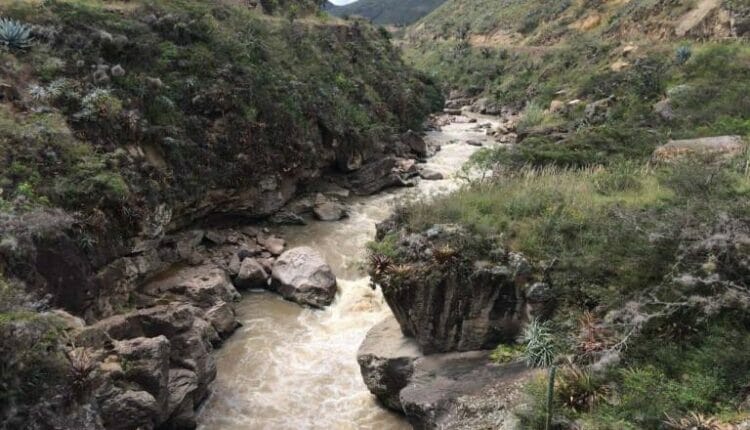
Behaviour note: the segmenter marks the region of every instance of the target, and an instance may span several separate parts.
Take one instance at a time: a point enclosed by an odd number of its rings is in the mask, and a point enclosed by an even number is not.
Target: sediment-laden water
[[[483,132],[471,130],[476,124],[453,124],[443,127],[442,131],[428,133],[427,140],[442,145],[442,150],[429,160],[427,167],[445,174],[446,180],[422,181],[414,188],[398,189],[372,196],[350,199],[350,218],[335,223],[313,222],[305,226],[289,226],[280,231],[290,246],[308,245],[323,253],[338,278],[339,292],[334,304],[324,310],[306,309],[270,293],[260,291],[247,293],[237,308],[237,315],[243,326],[217,351],[218,373],[211,396],[200,411],[199,430],[310,429],[406,429],[411,428],[402,417],[381,407],[362,382],[356,358],[356,352],[367,331],[390,313],[379,290],[372,290],[360,266],[365,257],[365,244],[374,237],[376,224],[386,218],[400,199],[415,199],[448,192],[460,186],[454,175],[477,148],[465,142],[469,140],[489,142]]]

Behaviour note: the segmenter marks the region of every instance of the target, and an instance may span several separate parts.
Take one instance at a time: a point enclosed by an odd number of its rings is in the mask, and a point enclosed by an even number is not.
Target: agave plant
[[[14,49],[24,49],[29,47],[32,41],[31,30],[29,26],[18,21],[5,18],[0,18],[0,46],[3,46]]]
[[[665,413],[666,419],[664,422],[667,428],[677,430],[722,430],[732,428],[730,427],[721,425],[716,417],[707,417],[699,413],[691,412],[688,415],[680,418],[674,418]]]
[[[685,63],[690,59],[692,55],[692,51],[690,47],[686,45],[677,48],[675,52],[675,60],[678,65],[681,65]]]
[[[521,340],[526,346],[524,355],[528,366],[538,368],[549,368],[547,395],[547,404],[545,424],[545,430],[550,430],[552,427],[554,385],[556,370],[556,366],[554,362],[556,354],[553,335],[548,326],[534,318],[525,328],[521,336]]]
[[[385,273],[392,265],[392,260],[388,256],[381,254],[374,253],[370,255],[370,265],[372,269],[372,273],[374,277],[378,277]]]

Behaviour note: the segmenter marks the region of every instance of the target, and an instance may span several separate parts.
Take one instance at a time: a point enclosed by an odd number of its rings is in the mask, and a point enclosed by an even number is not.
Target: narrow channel
[[[454,122],[443,127],[441,131],[428,132],[426,139],[443,148],[426,163],[429,169],[441,172],[446,179],[434,181],[421,180],[416,187],[398,189],[367,197],[349,199],[350,217],[335,223],[312,222],[305,226],[284,227],[280,232],[290,246],[308,245],[323,253],[338,279],[339,293],[334,303],[325,310],[306,309],[266,292],[248,292],[237,307],[237,315],[243,326],[217,351],[218,375],[211,395],[199,413],[199,430],[307,429],[410,429],[408,423],[400,416],[381,407],[367,390],[362,380],[356,358],[357,349],[370,328],[391,313],[379,290],[371,290],[368,278],[361,268],[366,256],[365,244],[374,238],[376,224],[388,217],[399,200],[421,198],[448,192],[461,185],[454,175],[479,147],[466,143],[472,141],[490,144],[491,140],[474,123]],[[478,123],[488,123],[491,119],[481,118]]]

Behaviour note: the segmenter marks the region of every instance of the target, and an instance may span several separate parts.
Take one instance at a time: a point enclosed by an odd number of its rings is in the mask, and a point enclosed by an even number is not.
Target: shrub
[[[0,18],[0,46],[13,49],[25,49],[31,46],[32,39],[30,27],[20,22],[6,18]]]
[[[605,402],[611,393],[611,388],[606,384],[602,375],[595,374],[589,370],[571,364],[562,369],[559,376],[556,388],[556,395],[562,404],[575,413],[586,412],[593,410],[597,406]]]
[[[493,351],[491,355],[491,360],[497,363],[508,363],[514,361],[523,356],[524,352],[524,346],[515,344],[511,345],[505,344],[499,344]]]
[[[602,169],[596,172],[593,176],[593,184],[596,191],[601,194],[606,195],[616,194],[621,192],[636,191],[642,186],[640,178],[644,173],[644,168],[636,162],[627,162],[616,163],[610,166],[606,169]]]
[[[543,124],[548,116],[543,107],[536,103],[530,103],[524,110],[522,116],[518,123],[518,129],[522,131],[538,126]]]
[[[113,118],[121,113],[123,107],[121,101],[108,90],[102,89],[96,89],[84,97],[81,102],[82,109],[77,116],[85,119],[108,118]]]

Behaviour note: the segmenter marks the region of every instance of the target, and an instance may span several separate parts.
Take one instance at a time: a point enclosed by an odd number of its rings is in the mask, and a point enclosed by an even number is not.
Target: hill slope
[[[470,285],[472,278],[461,278],[455,262],[477,267],[469,256],[479,252],[482,265],[500,249],[499,262],[512,261],[520,254],[527,257],[540,283],[525,292],[533,307],[541,296],[544,323],[560,360],[553,393],[554,421],[564,428],[602,429],[745,428],[750,422],[747,392],[741,382],[750,377],[748,345],[750,341],[748,272],[750,220],[748,161],[750,125],[750,4],[744,0],[616,0],[450,0],[406,31],[403,43],[410,62],[442,83],[451,115],[465,109],[502,116],[503,125],[487,132],[510,144],[482,151],[472,160],[478,172],[493,172],[448,197],[406,206],[396,218],[403,230],[395,229],[377,245],[393,269],[382,282],[386,295],[401,302],[425,283],[425,274],[448,269],[405,315],[415,314],[435,299],[434,309],[445,309],[444,285]],[[494,238],[493,243],[452,241],[433,249],[451,255],[450,265],[432,256],[418,259],[398,247],[407,231],[412,244],[415,231],[434,238],[439,226],[459,224],[480,238]],[[524,403],[515,411],[523,429],[545,428],[547,381],[528,383]],[[515,359],[517,344],[500,344],[496,351],[498,361]]]
[[[42,311],[61,308],[89,322],[135,312],[137,288],[163,268],[160,250],[165,236],[213,216],[260,218],[277,211],[299,188],[326,171],[345,172],[384,158],[407,130],[417,130],[440,96],[421,76],[405,66],[386,36],[366,24],[316,16],[314,2],[296,0],[267,2],[251,8],[239,1],[95,0],[58,0],[54,1],[4,1],[0,6],[0,141],[0,349],[4,359],[0,371],[0,428],[101,428],[102,419],[106,428],[193,428],[193,409],[203,398],[193,381],[185,392],[183,409],[171,416],[178,404],[166,405],[174,381],[167,343],[191,342],[187,353],[201,355],[186,374],[204,388],[215,375],[204,330],[166,332],[161,324],[147,335],[159,360],[159,377],[141,385],[117,379],[124,373],[96,373],[95,383],[88,378],[101,357],[84,350],[77,363],[85,368],[77,381],[70,375],[71,339],[56,316]],[[196,325],[207,318],[202,311],[194,312]],[[83,323],[71,316],[72,329]],[[177,332],[184,334],[182,341],[173,339]]]
[[[428,14],[443,3],[446,0],[358,0],[357,2],[342,6],[337,6],[329,2],[326,6],[326,10],[333,15],[341,17],[346,16],[361,16],[377,24],[384,25],[407,25],[414,22]]]

